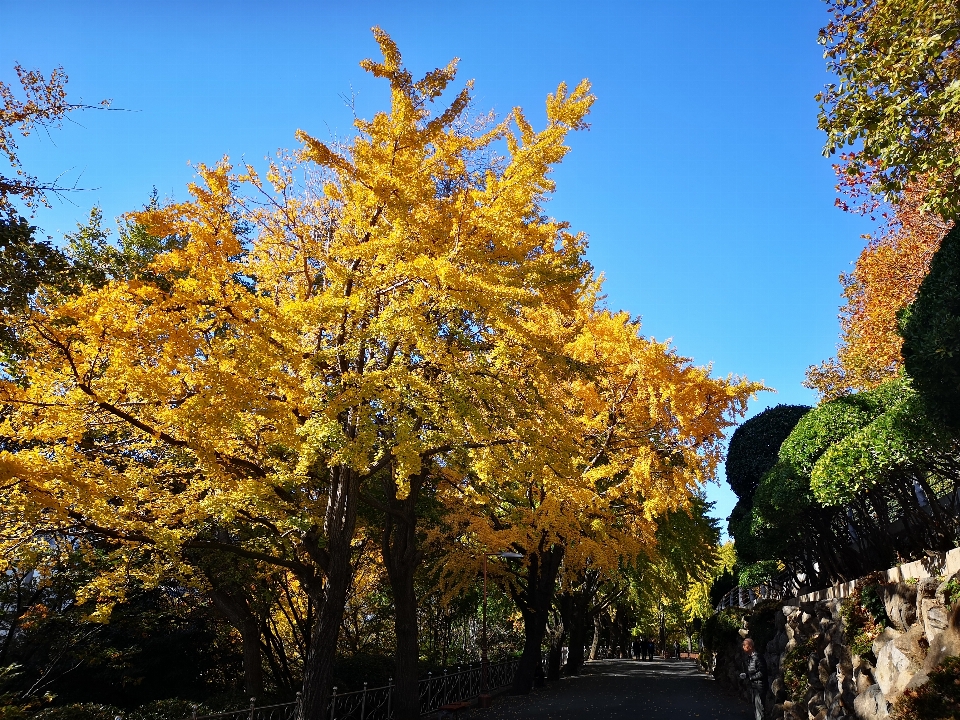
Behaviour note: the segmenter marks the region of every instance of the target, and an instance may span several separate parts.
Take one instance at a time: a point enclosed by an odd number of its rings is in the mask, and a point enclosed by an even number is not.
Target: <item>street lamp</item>
[[[488,708],[491,703],[491,697],[489,693],[489,669],[487,623],[487,557],[498,557],[510,560],[520,559],[524,556],[520,553],[507,551],[498,553],[488,553],[483,555],[483,592],[482,615],[481,660],[481,692],[478,699],[478,703],[481,708]]]

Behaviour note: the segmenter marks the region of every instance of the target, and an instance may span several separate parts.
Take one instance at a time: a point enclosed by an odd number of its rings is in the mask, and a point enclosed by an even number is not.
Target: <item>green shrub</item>
[[[883,599],[879,592],[879,585],[875,584],[865,584],[860,594],[862,599],[861,604],[870,614],[876,624],[880,624],[881,628],[890,624],[890,622]]]
[[[843,623],[845,638],[851,654],[865,656],[872,654],[872,643],[889,622],[883,601],[878,592],[877,585],[858,582],[850,596],[840,603],[840,613]]]
[[[781,404],[764,411],[740,425],[731,437],[725,465],[726,478],[731,488],[739,498],[748,500],[752,497],[764,474],[776,463],[780,446],[799,421],[811,408],[807,406]]]
[[[197,715],[204,715],[212,712],[210,708],[180,699],[166,699],[145,704],[125,716],[129,720],[184,720],[191,717],[195,707]]]
[[[929,676],[929,681],[924,685],[916,689],[906,691],[896,703],[891,714],[891,720],[958,720],[960,716],[960,657],[954,656],[945,659]]]
[[[954,577],[947,582],[944,588],[944,601],[948,607],[959,601],[960,601],[960,579]]]
[[[76,703],[68,705],[48,707],[33,715],[32,720],[114,720],[123,713],[117,708],[112,706],[95,703]]]
[[[728,646],[738,643],[740,638],[739,631],[742,627],[742,619],[749,612],[739,608],[728,608],[713,615],[705,621],[702,630],[705,647],[714,653],[723,652]]]
[[[814,637],[809,637],[798,642],[795,647],[786,654],[781,665],[783,682],[790,699],[795,703],[802,704],[810,687],[808,673],[808,667],[810,656],[816,652],[816,641]]]
[[[754,588],[771,582],[782,570],[782,566],[777,560],[763,560],[743,567],[739,573],[739,587],[744,588]]]

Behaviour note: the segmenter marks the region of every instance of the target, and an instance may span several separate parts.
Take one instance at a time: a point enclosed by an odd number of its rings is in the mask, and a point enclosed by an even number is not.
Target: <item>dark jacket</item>
[[[753,686],[758,689],[762,689],[766,686],[767,676],[767,666],[765,660],[758,652],[754,651],[748,658],[746,672],[747,678]]]

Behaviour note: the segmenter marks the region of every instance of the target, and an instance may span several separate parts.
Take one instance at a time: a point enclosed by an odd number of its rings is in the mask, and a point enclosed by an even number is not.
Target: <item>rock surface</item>
[[[872,685],[864,692],[858,695],[854,704],[854,709],[857,717],[861,720],[883,720],[889,717],[887,702],[879,685]]]
[[[770,688],[765,704],[773,720],[887,720],[893,705],[906,690],[916,689],[927,682],[929,672],[948,655],[960,655],[960,603],[951,607],[945,606],[947,583],[941,578],[927,578],[914,583],[890,583],[877,589],[893,626],[884,628],[864,655],[852,655],[844,617],[850,617],[841,601],[802,602],[764,610],[767,619],[756,623],[756,628],[766,627],[775,632],[771,638],[768,630],[755,639],[763,641],[770,675]],[[741,660],[732,648],[725,652],[726,667],[717,666],[715,676],[737,684],[733,664]],[[745,617],[740,635],[750,634],[753,621]],[[807,654],[797,656],[800,648]]]
[[[917,621],[917,610],[916,606],[917,592],[916,586],[906,583],[891,583],[881,589],[886,612],[891,622],[895,628],[903,632]]]

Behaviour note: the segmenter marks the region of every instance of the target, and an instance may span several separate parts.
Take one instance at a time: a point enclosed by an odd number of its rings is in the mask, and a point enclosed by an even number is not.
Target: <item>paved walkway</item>
[[[519,718],[530,718],[538,720],[714,720],[752,720],[752,709],[745,703],[721,689],[711,677],[699,671],[693,661],[687,660],[603,660],[586,663],[582,675],[564,678],[526,696],[498,696],[490,710],[471,709],[465,716],[471,720],[515,720]]]

